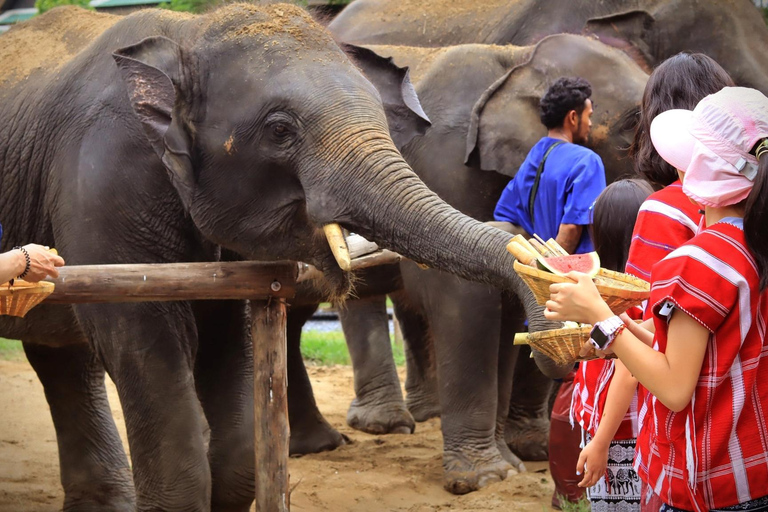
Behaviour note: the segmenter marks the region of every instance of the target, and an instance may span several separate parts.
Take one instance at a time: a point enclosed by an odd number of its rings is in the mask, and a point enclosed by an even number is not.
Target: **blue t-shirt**
[[[559,140],[545,136],[531,149],[516,175],[509,183],[501,195],[494,212],[494,220],[510,222],[522,227],[531,235],[535,233],[544,239],[556,238],[560,224],[590,225],[591,221],[591,207],[598,196],[606,186],[604,166],[599,156],[590,149],[576,144],[564,143],[553,149],[549,155],[542,173],[534,206],[535,227],[528,212],[529,197],[535,178],[538,166],[548,148]],[[575,253],[586,253],[594,250],[588,231],[584,229]]]

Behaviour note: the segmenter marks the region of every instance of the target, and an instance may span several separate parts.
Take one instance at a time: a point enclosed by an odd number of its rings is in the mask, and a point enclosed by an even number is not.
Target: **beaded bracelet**
[[[31,265],[31,260],[30,256],[28,252],[25,248],[20,246],[15,246],[17,247],[13,247],[13,251],[17,249],[21,251],[25,257],[26,261],[25,269],[22,273],[17,276],[18,279],[22,279],[29,273]]]

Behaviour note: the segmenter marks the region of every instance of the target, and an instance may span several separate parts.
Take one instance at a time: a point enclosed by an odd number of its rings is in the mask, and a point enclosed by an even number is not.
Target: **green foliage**
[[[763,15],[764,20],[766,23],[767,26],[768,24],[768,7],[762,7],[760,9]]]
[[[0,360],[13,361],[23,361],[25,358],[21,341],[2,338],[0,338]]]
[[[311,330],[302,333],[301,350],[303,358],[309,362],[319,365],[350,365],[351,362],[343,333],[339,331],[324,332],[320,331]],[[404,352],[402,346],[392,344],[394,358],[396,365],[400,366],[404,364],[405,360]]]
[[[171,1],[160,4],[159,7],[174,11],[196,13],[203,12],[217,3],[215,0],[169,0]]]
[[[591,505],[588,499],[584,496],[581,497],[578,502],[570,502],[567,497],[559,494],[559,499],[562,512],[591,512]]]
[[[90,5],[88,0],[35,0],[35,6],[41,14],[44,12],[59,6],[68,5],[75,5],[87,9],[94,9]]]

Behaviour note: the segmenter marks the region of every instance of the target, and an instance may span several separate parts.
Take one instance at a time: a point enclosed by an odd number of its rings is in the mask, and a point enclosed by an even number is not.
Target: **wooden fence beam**
[[[56,285],[53,293],[46,299],[45,303],[98,303],[187,300],[243,299],[292,298],[295,293],[295,282],[299,269],[295,262],[247,262],[213,262],[68,266],[62,267],[58,278],[48,280]]]
[[[286,346],[286,311],[285,302],[282,298],[269,301],[255,301],[251,302],[254,369],[255,486],[255,510],[259,512],[288,512],[290,508],[290,497],[288,463],[289,443],[290,432],[288,418]]]

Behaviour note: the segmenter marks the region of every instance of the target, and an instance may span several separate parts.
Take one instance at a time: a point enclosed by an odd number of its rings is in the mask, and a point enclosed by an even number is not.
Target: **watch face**
[[[591,337],[601,348],[605,346],[608,341],[608,337],[606,335],[600,328],[596,328],[591,332]]]

